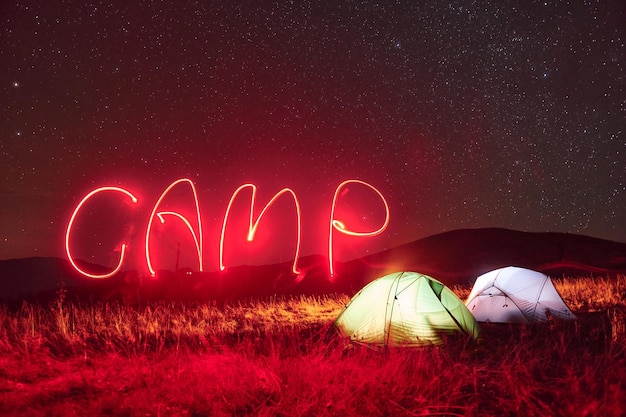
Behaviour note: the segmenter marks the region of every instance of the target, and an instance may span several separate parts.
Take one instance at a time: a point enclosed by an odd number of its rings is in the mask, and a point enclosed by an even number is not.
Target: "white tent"
[[[335,323],[341,335],[355,342],[369,345],[388,346],[413,346],[439,344],[443,342],[446,334],[459,334],[476,339],[480,328],[474,318],[460,299],[442,283],[428,276],[413,272],[397,272],[378,278],[367,285],[355,295],[338,318]]]
[[[577,319],[561,298],[549,277],[539,272],[522,268],[511,266],[490,271],[478,277],[465,303],[478,322],[511,323],[532,323],[546,321],[550,317],[562,319]]]

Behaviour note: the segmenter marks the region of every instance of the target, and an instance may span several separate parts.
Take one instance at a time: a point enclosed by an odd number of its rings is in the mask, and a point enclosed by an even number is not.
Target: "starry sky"
[[[108,265],[117,263],[116,244],[127,238],[130,258],[139,262],[147,220],[158,197],[171,182],[186,177],[196,184],[203,225],[205,269],[217,268],[219,236],[226,207],[234,190],[248,181],[258,186],[256,212],[280,189],[289,187],[298,195],[302,217],[302,255],[326,253],[331,205],[336,187],[346,179],[360,179],[382,192],[390,208],[390,224],[378,237],[336,236],[337,256],[348,259],[449,230],[462,228],[501,227],[534,232],[568,232],[626,242],[626,178],[625,5],[621,0],[557,1],[135,1],[2,1],[0,16],[0,259],[40,256],[64,256],[64,236],[70,215],[83,195],[100,186],[124,187],[140,198],[137,206],[129,207],[120,194],[102,194],[89,205],[75,231],[74,247],[82,259]],[[281,197],[258,228],[264,255],[252,255],[253,262],[266,262],[265,255],[287,261],[294,249],[294,203]],[[384,205],[370,188],[351,183],[338,197],[337,210],[352,230],[372,231],[384,221]],[[194,267],[192,238],[179,221],[155,226],[154,248],[162,268],[172,268],[172,254]],[[162,207],[187,213],[194,206],[189,187],[178,187],[165,198]],[[233,231],[245,220],[249,193],[233,204]]]

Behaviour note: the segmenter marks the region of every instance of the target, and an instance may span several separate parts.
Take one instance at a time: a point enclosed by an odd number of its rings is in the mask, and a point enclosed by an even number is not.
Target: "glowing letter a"
[[[239,192],[246,188],[251,188],[252,192],[250,210],[250,215],[247,240],[252,241],[258,227],[259,222],[267,210],[275,201],[279,197],[285,193],[290,193],[293,198],[296,210],[297,218],[297,241],[293,266],[292,270],[295,274],[299,274],[297,267],[297,263],[299,255],[301,242],[301,217],[300,206],[294,191],[288,188],[284,188],[274,195],[274,196],[265,206],[254,222],[254,205],[257,187],[253,184],[248,183],[241,186],[234,192],[230,200],[225,213],[220,242],[220,269],[223,270],[225,269],[223,258],[225,231],[228,218],[232,204]]]
[[[87,277],[99,279],[108,278],[116,274],[121,268],[124,261],[126,250],[126,243],[122,243],[120,257],[118,264],[111,272],[104,274],[92,274],[85,271],[80,268],[75,261],[71,253],[70,244],[70,235],[74,221],[79,211],[86,202],[89,199],[96,194],[105,191],[110,191],[119,192],[124,194],[131,198],[132,202],[136,204],[138,200],[133,194],[126,190],[118,187],[102,187],[94,190],[87,194],[80,202],[75,209],[71,217],[67,227],[65,239],[65,247],[68,258],[72,266],[81,274]]]
[[[199,264],[199,270],[203,272],[203,254],[202,231],[202,226],[196,189],[192,181],[188,179],[178,179],[169,185],[161,195],[155,204],[149,219],[147,226],[145,242],[145,252],[146,262],[151,275],[155,276],[156,272],[152,264],[150,253],[150,248],[149,244],[152,225],[155,215],[163,224],[165,221],[164,215],[171,215],[182,220],[190,231],[194,240],[198,256]],[[156,212],[159,206],[164,198],[171,189],[181,183],[188,183],[191,188],[194,198],[196,212],[197,216],[198,234],[195,233],[189,221],[180,213],[168,211],[164,212]]]
[[[347,235],[354,236],[375,236],[383,232],[388,224],[390,216],[389,215],[389,207],[383,195],[373,186],[365,182],[358,180],[346,180],[338,186],[335,192],[331,208],[329,237],[328,250],[329,266],[330,276],[334,276],[333,255],[333,230],[336,230]],[[341,189],[348,183],[356,183],[364,185],[368,187],[377,193],[381,199],[385,207],[386,214],[385,215],[385,220],[382,226],[377,230],[369,232],[357,232],[348,230],[343,222],[335,219],[334,216],[337,198]]]

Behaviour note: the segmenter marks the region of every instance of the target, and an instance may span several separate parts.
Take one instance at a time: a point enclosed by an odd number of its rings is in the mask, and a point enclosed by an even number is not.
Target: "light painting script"
[[[77,214],[86,202],[95,195],[99,193],[109,191],[122,193],[130,197],[134,204],[138,204],[138,200],[131,192],[119,187],[100,187],[87,194],[79,203],[73,212],[68,225],[65,238],[65,247],[68,258],[73,267],[81,274],[87,277],[94,278],[108,278],[116,274],[121,268],[123,264],[126,251],[127,242],[121,242],[120,255],[120,259],[117,266],[110,272],[105,274],[94,274],[86,272],[79,267],[72,256],[70,242],[70,233]]]
[[[265,206],[255,221],[253,221],[254,205],[257,187],[253,184],[245,184],[236,189],[230,200],[225,213],[220,240],[220,250],[219,254],[220,270],[225,270],[223,257],[224,251],[224,241],[227,222],[232,205],[239,192],[246,188],[252,189],[250,208],[250,214],[247,239],[250,243],[254,238],[259,222],[266,211],[282,194],[289,193],[293,198],[296,210],[297,230],[297,242],[292,270],[295,274],[299,274],[297,267],[301,242],[301,216],[300,205],[295,193],[290,188],[285,188],[278,192]]]
[[[334,277],[334,259],[333,237],[334,231],[350,236],[359,237],[369,237],[381,234],[386,228],[390,219],[389,207],[382,193],[369,183],[360,180],[352,179],[343,182],[336,188],[330,210],[330,214],[328,238],[328,262],[330,277]],[[193,240],[197,253],[199,272],[204,270],[203,258],[204,254],[202,224],[197,192],[194,183],[185,177],[171,183],[163,192],[154,205],[146,226],[144,251],[146,267],[153,278],[156,274],[153,262],[150,241],[151,234],[155,218],[164,225],[166,218],[177,219],[185,225]],[[383,203],[385,210],[385,218],[380,227],[372,231],[354,231],[347,228],[344,221],[335,218],[335,211],[341,190],[348,184],[360,184],[374,191]],[[226,269],[224,259],[226,230],[230,213],[233,203],[240,193],[247,189],[251,190],[247,241],[253,241],[260,222],[263,216],[276,200],[282,196],[289,197],[293,200],[295,211],[296,231],[294,257],[292,272],[297,275],[301,273],[297,267],[301,243],[301,228],[302,224],[300,204],[295,192],[288,188],[284,188],[275,194],[263,208],[255,220],[254,213],[257,187],[253,184],[248,183],[240,186],[233,193],[226,209],[222,225],[219,246],[219,266],[222,271]],[[82,198],[74,210],[68,223],[65,235],[65,250],[71,264],[77,272],[88,278],[101,279],[109,278],[120,271],[125,259],[128,242],[120,242],[120,256],[117,265],[108,273],[97,274],[86,271],[78,265],[71,249],[71,237],[76,217],[90,199],[96,195],[104,192],[121,194],[120,198],[128,197],[136,205],[139,201],[132,192],[120,187],[106,186],[94,189]],[[162,201],[173,188],[189,185],[192,192],[196,218],[194,222],[190,221],[184,214],[174,211],[159,211]]]

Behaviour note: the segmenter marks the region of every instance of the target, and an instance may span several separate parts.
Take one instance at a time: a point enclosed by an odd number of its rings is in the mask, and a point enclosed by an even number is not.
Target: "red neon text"
[[[334,275],[334,264],[333,231],[338,231],[346,235],[358,237],[366,237],[378,235],[386,229],[390,219],[389,208],[387,202],[380,191],[370,184],[363,181],[351,179],[343,182],[336,188],[330,210],[330,216],[328,242],[328,257],[330,276]],[[156,273],[151,256],[151,234],[155,217],[163,224],[167,216],[175,218],[183,222],[193,239],[198,257],[199,270],[203,272],[203,239],[202,224],[197,193],[194,183],[190,179],[183,178],[172,182],[163,192],[154,205],[147,223],[145,235],[145,259],[148,270],[153,277]],[[385,219],[383,223],[378,229],[366,232],[349,230],[343,221],[335,218],[335,211],[340,192],[347,184],[358,184],[366,186],[375,192],[384,204],[385,212]],[[222,225],[219,246],[219,264],[220,270],[225,270],[224,255],[226,228],[233,203],[240,192],[249,187],[251,191],[247,237],[248,242],[253,240],[261,220],[266,212],[280,196],[287,194],[293,199],[296,216],[296,242],[292,270],[293,274],[299,274],[297,267],[301,244],[301,213],[300,204],[294,191],[289,188],[284,188],[275,194],[263,208],[255,220],[254,209],[257,188],[254,184],[246,183],[234,190],[225,212]],[[122,188],[110,186],[97,188],[86,195],[76,207],[68,223],[65,238],[65,249],[71,264],[80,274],[90,278],[108,278],[120,271],[125,259],[127,243],[122,241],[120,248],[120,258],[118,264],[111,272],[104,274],[93,274],[83,270],[78,266],[72,254],[70,242],[71,233],[76,216],[86,202],[96,194],[105,191],[113,191],[127,195],[135,204],[139,201],[131,192]],[[160,206],[167,195],[175,186],[188,184],[193,194],[197,231],[187,217],[176,211],[159,211]]]
[[[121,268],[125,258],[127,245],[125,242],[121,243],[120,254],[120,258],[118,264],[111,272],[104,274],[92,274],[81,269],[77,264],[72,256],[70,244],[70,233],[75,219],[78,213],[85,203],[92,197],[100,192],[109,191],[119,192],[124,194],[131,198],[132,202],[136,204],[138,201],[134,195],[125,189],[118,187],[100,187],[87,194],[79,203],[75,209],[69,221],[65,237],[65,247],[68,258],[73,267],[80,273],[86,277],[99,279],[108,278],[116,274]]]
[[[333,230],[337,230],[346,235],[364,237],[377,235],[383,232],[386,228],[389,222],[390,217],[388,204],[382,194],[373,186],[365,182],[358,180],[346,180],[339,185],[336,189],[331,207],[330,223],[328,243],[328,249],[329,269],[331,278],[334,274],[333,259]],[[381,199],[385,207],[385,220],[381,227],[374,231],[366,232],[356,232],[347,229],[344,223],[334,218],[335,210],[338,196],[341,189],[349,183],[356,183],[364,185],[376,192]]]
[[[152,276],[156,275],[152,262],[150,254],[150,236],[152,228],[152,224],[155,216],[159,217],[161,223],[164,223],[163,215],[173,215],[183,221],[188,227],[191,233],[195,243],[199,262],[199,270],[203,272],[203,255],[202,226],[197,194],[195,186],[191,180],[187,179],[179,179],[170,184],[161,195],[154,206],[147,225],[145,241],[145,253],[146,263],[149,271]],[[195,233],[189,221],[182,214],[175,212],[163,212],[157,213],[157,210],[165,196],[177,185],[183,183],[188,183],[191,188],[194,198],[196,212],[197,216],[198,234]]]
[[[254,184],[244,184],[237,189],[233,194],[229,202],[225,213],[220,240],[220,251],[219,255],[220,265],[220,271],[225,269],[223,257],[224,251],[224,242],[226,226],[232,204],[239,192],[246,188],[251,188],[252,191],[250,207],[250,214],[247,239],[249,241],[253,240],[260,221],[262,217],[270,206],[283,194],[288,193],[292,196],[295,205],[297,218],[297,240],[293,265],[292,270],[295,274],[299,274],[297,267],[297,261],[299,256],[301,241],[301,216],[300,205],[295,193],[290,188],[285,188],[276,193],[272,199],[267,203],[255,221],[253,221],[254,205],[257,188]]]

